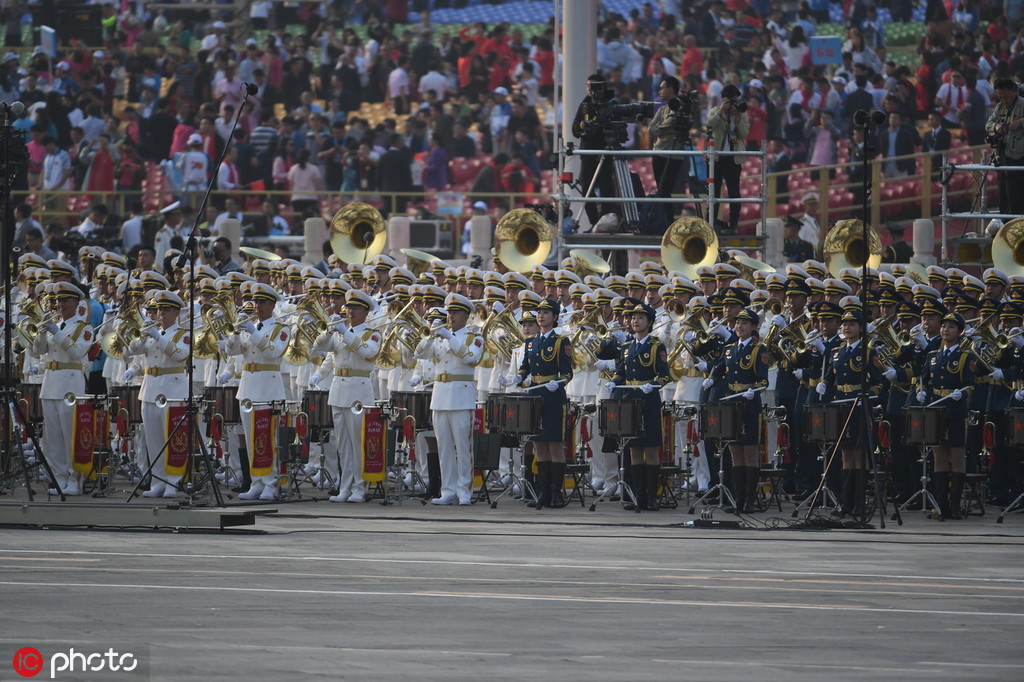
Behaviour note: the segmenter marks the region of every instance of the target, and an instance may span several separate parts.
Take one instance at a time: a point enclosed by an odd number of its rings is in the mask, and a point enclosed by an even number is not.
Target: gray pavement
[[[766,530],[769,513],[753,517],[762,529],[726,530],[681,527],[686,511],[634,514],[608,504],[591,513],[578,507],[537,512],[509,500],[493,510],[484,505],[438,508],[407,501],[400,506],[305,503],[272,505],[279,513],[257,519],[258,533],[234,534],[0,529],[0,595],[4,616],[0,680],[19,679],[7,662],[21,646],[136,646],[149,657],[151,679],[664,680],[1022,680],[1024,671],[1020,632],[1024,621],[1024,515],[1014,515],[998,526],[991,508],[985,518],[940,522],[909,514],[904,525],[863,531]],[[141,679],[122,675],[90,679]]]

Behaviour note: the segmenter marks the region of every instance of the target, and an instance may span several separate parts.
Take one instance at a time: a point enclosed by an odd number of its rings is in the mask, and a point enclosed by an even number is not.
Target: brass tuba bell
[[[590,275],[603,275],[611,271],[611,265],[603,258],[590,252],[578,249],[569,250],[569,255],[573,261],[573,269],[576,275],[582,279]]]
[[[431,268],[434,262],[440,260],[437,256],[412,248],[403,248],[398,251],[406,257],[406,266],[413,274],[416,277]]]
[[[494,238],[497,249],[497,257],[510,270],[526,274],[536,265],[543,263],[547,259],[552,247],[552,230],[542,216],[532,209],[519,208],[511,210],[500,219],[495,229]]]
[[[387,238],[385,221],[377,209],[365,203],[354,202],[340,208],[332,219],[329,228],[331,245],[334,252],[345,263],[355,263],[368,264],[383,251]]]
[[[714,265],[718,258],[718,237],[711,225],[703,219],[695,217],[683,217],[674,221],[666,231],[661,243],[661,259],[667,270],[679,272],[690,279],[696,279],[698,267]]]
[[[865,262],[868,268],[877,268],[880,264],[883,251],[881,241],[877,232],[873,227],[867,226],[868,245],[864,244],[864,223],[858,219],[844,219],[836,222],[825,236],[823,249],[828,271],[834,277],[838,277],[841,270],[847,268],[863,269]]]
[[[1024,218],[1013,218],[1006,223],[999,230],[993,239],[991,252],[994,266],[1002,270],[1008,275],[1017,275],[1024,274]]]

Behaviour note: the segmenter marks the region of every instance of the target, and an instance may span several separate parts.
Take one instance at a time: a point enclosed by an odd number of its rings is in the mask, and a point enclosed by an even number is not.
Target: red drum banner
[[[366,481],[374,483],[383,481],[386,474],[385,453],[386,441],[385,420],[381,419],[380,409],[372,408],[364,411],[361,431],[362,435],[363,466],[362,477]]]
[[[76,472],[87,474],[92,470],[93,462],[94,438],[95,429],[94,425],[95,411],[93,404],[77,404],[74,411],[72,444],[73,468]]]
[[[275,433],[273,413],[271,409],[258,409],[251,411],[253,443],[253,451],[250,455],[251,461],[251,473],[253,477],[273,475]]]
[[[165,423],[165,434],[173,434],[167,445],[165,461],[165,470],[168,476],[183,476],[187,468],[188,456],[188,443],[189,425],[187,417],[187,405],[170,405],[166,408],[167,414],[167,419]]]

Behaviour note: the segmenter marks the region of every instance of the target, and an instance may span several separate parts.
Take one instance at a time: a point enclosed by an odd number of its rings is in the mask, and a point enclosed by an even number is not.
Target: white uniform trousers
[[[253,454],[255,450],[253,440],[253,423],[252,414],[241,413],[241,421],[249,462],[250,474],[252,469]],[[271,474],[266,476],[251,476],[252,483],[259,482],[266,487],[277,487],[279,479],[278,473],[279,469],[279,463],[277,453],[276,442],[273,446],[274,452],[274,457],[271,468]]]
[[[590,435],[591,461],[591,481],[602,481],[602,489],[612,485],[617,485],[620,478],[618,452],[601,452],[604,440],[600,433],[599,423],[600,419],[600,403],[609,398],[610,394],[602,385],[594,403],[598,406],[598,410],[591,415]]]
[[[334,437],[337,449],[340,471],[338,479],[339,495],[357,499],[365,497],[366,485],[362,478],[362,429],[364,414],[353,414],[350,408],[331,406],[334,424]]]
[[[706,450],[703,440],[698,440],[693,446],[693,451],[690,457],[689,467],[692,475],[697,484],[699,490],[703,491],[709,487],[711,479],[711,473]],[[687,464],[684,453],[689,425],[688,420],[676,421],[674,430],[676,459],[678,464],[685,469]],[[695,406],[699,408],[699,404],[689,403]]]
[[[472,430],[473,410],[433,410],[433,423],[438,446],[441,477],[441,497],[457,497],[460,503],[468,504],[471,498],[472,476]]]
[[[168,475],[165,469],[166,465],[167,449],[164,447],[167,439],[168,433],[166,426],[167,416],[167,409],[158,408],[155,403],[147,402],[142,402],[142,416],[143,420],[142,429],[146,445],[146,451],[145,469],[159,456],[159,461],[151,468],[155,483],[158,479],[164,481],[169,485],[176,487],[181,479],[180,475],[172,476]],[[183,425],[179,428],[179,432],[187,427]]]
[[[60,487],[65,488],[73,477],[72,458],[73,426],[74,408],[64,404],[63,400],[41,399],[44,420],[43,427],[43,449],[47,460]]]

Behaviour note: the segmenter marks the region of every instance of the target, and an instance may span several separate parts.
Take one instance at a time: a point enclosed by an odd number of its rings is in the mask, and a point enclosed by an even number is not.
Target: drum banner
[[[381,418],[380,409],[376,408],[369,408],[364,411],[361,428],[363,460],[362,459],[362,477],[366,482],[377,483],[384,481],[386,473],[385,456],[386,433],[385,429],[386,421]]]
[[[272,409],[267,408],[254,410],[249,414],[252,421],[252,442],[253,451],[250,455],[251,463],[251,477],[270,476],[274,474],[273,466],[274,458],[274,444],[276,439],[275,426]]]
[[[662,436],[662,444],[659,450],[659,461],[662,466],[673,465],[675,457],[675,422],[673,414],[663,410],[661,422]]]
[[[209,436],[215,448],[215,458],[220,461],[223,457],[223,425],[222,423],[223,417],[219,415],[215,415],[209,422]]]
[[[102,450],[110,450],[111,440],[111,433],[109,417],[109,411],[105,408],[100,408],[96,410],[94,422],[95,422],[95,442]]]
[[[576,453],[577,425],[579,423],[574,412],[568,410],[566,406],[562,407],[564,431],[566,437],[564,447],[564,457],[566,462],[575,462]]]
[[[188,435],[189,424],[187,420],[187,405],[168,405],[166,409],[165,434],[173,434],[167,445],[165,453],[165,473],[170,476],[183,476],[187,468],[188,456]]]
[[[72,444],[73,470],[80,473],[87,473],[92,471],[95,428],[95,408],[93,404],[77,404],[74,410]]]

